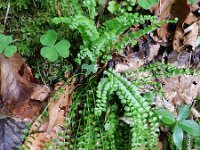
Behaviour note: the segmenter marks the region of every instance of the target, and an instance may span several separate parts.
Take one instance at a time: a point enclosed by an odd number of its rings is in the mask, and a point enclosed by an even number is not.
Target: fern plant
[[[77,15],[70,17],[64,17],[54,18],[53,21],[55,24],[64,23],[68,25],[71,29],[79,31],[81,35],[83,40],[83,44],[80,47],[80,51],[76,60],[80,65],[82,61],[83,60],[87,60],[85,61],[89,63],[96,64],[97,63],[99,58],[103,57],[102,60],[103,62],[108,61],[112,58],[112,52],[114,51],[121,52],[123,47],[130,43],[136,43],[135,39],[137,39],[141,36],[157,28],[160,24],[160,22],[157,22],[155,17],[149,16],[143,16],[138,14],[138,13],[133,14],[129,14],[127,13],[113,19],[109,20],[102,24],[100,28],[97,28],[94,21],[82,15]],[[145,23],[145,21],[149,21],[148,20],[153,22],[155,24],[141,30],[135,32],[130,36],[128,35],[126,36],[120,40],[120,36],[128,29],[132,26]],[[117,45],[115,44],[119,42],[120,43],[116,46]],[[129,36],[129,38],[126,37]]]
[[[108,70],[107,72],[106,70],[107,78],[103,78],[100,82],[98,86],[97,95],[98,98],[96,102],[95,113],[97,116],[101,116],[107,109],[107,104],[110,97],[115,91],[120,100],[121,104],[123,105],[124,111],[124,116],[132,120],[131,129],[130,131],[132,135],[131,140],[131,149],[137,149],[143,144],[147,147],[153,149],[155,149],[157,143],[157,139],[158,125],[157,119],[153,112],[152,111],[150,105],[151,105],[145,98],[140,95],[141,94],[138,88],[125,78],[121,76],[112,70]],[[150,139],[146,137],[151,137],[151,139]]]

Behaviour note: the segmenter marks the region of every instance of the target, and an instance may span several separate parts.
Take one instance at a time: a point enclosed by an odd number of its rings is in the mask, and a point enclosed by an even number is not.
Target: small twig
[[[5,18],[4,21],[4,27],[5,29],[7,19],[8,17],[9,12],[10,8],[10,2],[8,2],[8,5]]]

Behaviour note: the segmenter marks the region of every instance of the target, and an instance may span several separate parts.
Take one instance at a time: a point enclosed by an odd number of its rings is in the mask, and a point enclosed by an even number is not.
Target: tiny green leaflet
[[[2,53],[6,56],[9,57],[13,56],[13,54],[17,51],[17,47],[13,45],[10,44],[13,42],[13,38],[11,36],[7,36],[2,34],[0,34],[0,53]]]

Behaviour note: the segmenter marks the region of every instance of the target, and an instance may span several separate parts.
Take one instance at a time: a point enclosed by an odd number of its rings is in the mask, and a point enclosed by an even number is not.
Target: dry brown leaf
[[[175,0],[174,4],[172,5],[170,14],[171,18],[173,18],[177,17],[178,19],[178,26],[182,27],[182,25],[186,18],[190,12],[190,8],[188,4],[187,5],[187,0]]]
[[[148,56],[144,59],[137,57],[137,53],[128,54],[130,55],[125,59],[127,59],[127,63],[119,63],[115,66],[115,70],[120,73],[134,70],[137,70],[137,68],[145,64],[146,61],[150,61],[154,59],[154,58],[158,53],[160,46],[159,44],[155,45],[151,44],[149,44],[149,52]]]
[[[187,3],[187,0],[174,0],[176,1],[168,0],[159,0],[158,5],[152,8],[151,7],[151,11],[155,13],[153,14],[158,17],[159,20],[173,19],[176,17],[178,18],[178,22],[176,28],[176,32],[175,32],[173,45],[175,50],[178,50],[181,45],[182,47],[182,44],[181,39],[183,34],[183,30],[182,27],[183,23],[190,12],[190,7]],[[168,26],[167,24],[164,24],[160,27],[162,28],[157,29],[157,33],[160,38],[165,42],[167,42],[167,40],[170,34],[171,33],[167,30]]]
[[[198,18],[192,13],[189,13],[186,17],[186,19],[180,24],[176,27],[176,30],[174,35],[173,46],[174,50],[181,51],[182,51],[185,46],[190,45],[194,51],[195,47],[195,42],[198,35],[198,32],[199,26],[197,22],[198,22]],[[183,29],[184,26],[188,26],[187,28]]]
[[[34,90],[36,84],[32,84],[32,76],[30,68],[28,67],[23,59],[20,55],[16,54],[15,54],[11,57],[8,58],[0,54],[0,58],[1,80],[1,92],[0,94],[2,99],[0,99],[3,105],[0,110],[0,114],[8,115],[11,116],[23,119],[32,119],[36,118],[39,114],[41,109],[41,102],[31,100],[31,97]],[[40,95],[39,91],[37,95]],[[44,99],[44,96],[40,96],[43,97]]]
[[[164,84],[163,87],[165,95],[165,98],[168,99],[168,103],[169,102],[174,106],[179,106],[183,104],[193,105],[192,104],[193,100],[199,95],[200,95],[200,78],[199,76],[187,75],[181,75],[183,76],[169,77],[171,78],[160,79],[160,83],[161,82]],[[192,108],[193,115],[196,117],[200,117],[200,114],[194,109],[196,108]]]
[[[63,140],[63,137],[59,137],[58,133],[63,132],[63,128],[65,115],[67,110],[71,104],[72,102],[71,96],[70,95],[75,86],[74,85],[74,79],[71,83],[71,85],[64,85],[63,81],[58,84],[56,84],[55,89],[59,90],[59,88],[64,88],[64,92],[56,92],[59,94],[57,95],[58,99],[56,100],[50,99],[50,103],[48,109],[49,114],[49,118],[41,123],[41,121],[37,120],[34,124],[31,131],[38,132],[42,132],[41,135],[38,133],[31,134],[28,139],[32,140],[31,139],[31,136],[34,136],[34,143],[31,145],[32,149],[33,150],[40,150],[38,146],[36,145],[38,145],[43,148],[46,141],[51,143],[55,139]],[[28,140],[27,139],[25,145],[26,146],[28,142]],[[43,137],[45,141],[41,141],[41,140]],[[36,148],[36,149],[33,148],[37,147]]]
[[[58,95],[59,99],[55,101],[54,99],[50,104],[48,109],[49,115],[49,123],[48,127],[47,132],[50,133],[54,126],[57,125],[56,122],[57,118],[62,116],[58,115],[60,114],[63,108],[63,107],[67,108],[71,105],[72,101],[70,95],[70,94],[74,87],[73,82],[70,86],[68,85],[64,87],[64,93],[59,93]],[[63,115],[64,117],[64,114]]]
[[[33,91],[31,95],[31,99],[36,100],[42,101],[46,99],[49,95],[50,94],[50,90],[48,86],[44,86],[38,85],[36,84],[33,89]]]
[[[44,144],[48,142],[49,140],[50,139],[48,134],[46,133],[35,133],[28,137],[23,146],[24,146],[25,150],[43,150],[44,148]]]
[[[182,28],[179,26],[177,26],[175,32],[173,42],[173,49],[179,51],[181,51],[182,50],[183,42],[182,40],[183,34],[184,33]]]
[[[173,1],[171,0],[159,0],[158,4],[155,6],[151,8],[151,12],[153,12],[155,16],[157,16],[159,20],[165,20],[170,18],[170,14],[171,8]],[[161,36],[161,39],[165,42],[166,42],[169,35],[167,29],[168,24],[167,26],[167,24],[163,24],[160,28],[157,29],[157,33],[160,38]]]

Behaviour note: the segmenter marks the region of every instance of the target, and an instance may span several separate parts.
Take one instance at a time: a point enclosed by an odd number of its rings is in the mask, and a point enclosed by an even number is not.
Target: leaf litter
[[[0,112],[0,127],[1,137],[8,137],[6,138],[1,138],[0,143],[3,147],[0,148],[2,150],[8,150],[18,146],[22,141],[21,137],[22,131],[25,127],[25,122],[31,122],[35,120],[39,116],[42,109],[42,102],[31,98],[41,98],[38,100],[44,100],[49,93],[48,87],[44,86],[38,85],[32,82],[32,74],[30,69],[25,63],[24,59],[19,55],[15,54],[11,57],[7,58],[0,53],[0,74],[1,80],[0,105],[1,103]],[[35,90],[38,89],[43,89],[41,93]]]
[[[57,134],[59,133],[57,132],[64,132],[64,121],[67,114],[67,112],[72,102],[71,96],[70,95],[72,91],[75,87],[74,85],[75,79],[72,79],[72,81],[70,85],[67,84],[62,81],[55,88],[56,99],[53,97],[50,98],[48,106],[48,118],[43,119],[42,121],[39,117],[33,125],[30,132],[32,132],[27,138],[24,144],[24,147],[33,150],[38,149],[36,150],[44,149],[45,145],[45,143],[53,143],[54,139],[65,140]],[[59,149],[59,145],[57,145],[58,150]]]

